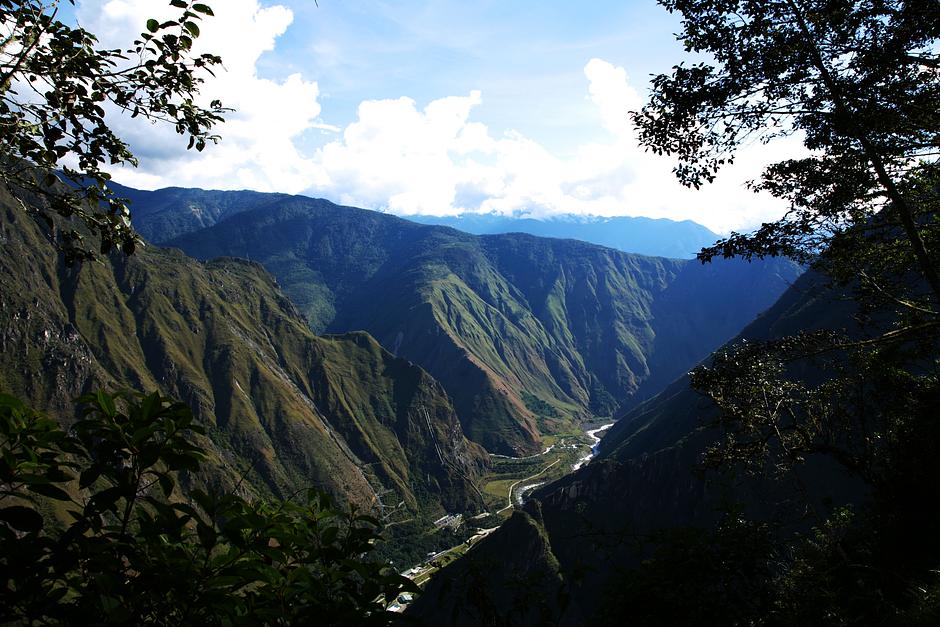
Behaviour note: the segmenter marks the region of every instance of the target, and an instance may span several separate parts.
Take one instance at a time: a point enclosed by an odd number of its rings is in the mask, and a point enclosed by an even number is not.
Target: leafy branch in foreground
[[[801,284],[825,289],[803,295],[765,331],[769,337],[729,346],[691,374],[692,385],[716,403],[715,441],[703,456],[706,467],[736,471],[789,488],[763,493],[799,525],[766,538],[772,555],[766,608],[725,622],[803,624],[936,623],[940,616],[940,586],[935,575],[940,559],[935,521],[924,515],[940,471],[940,239],[940,13],[934,0],[659,0],[667,10],[682,14],[681,42],[704,61],[675,66],[670,74],[655,76],[648,105],[633,115],[644,147],[679,158],[675,172],[681,182],[694,188],[711,181],[742,145],[791,135],[800,138],[806,156],[773,163],[751,187],[786,201],[790,210],[780,219],[749,233],[735,233],[700,252],[699,260],[738,256],[748,259],[784,255],[811,265],[816,272]],[[852,506],[840,509],[813,497],[808,487]],[[851,489],[844,474],[836,471],[833,460],[852,474]],[[802,332],[781,338],[781,329],[803,328]],[[729,567],[746,565],[735,556]]]
[[[15,197],[22,198],[21,209],[43,216],[51,231],[61,229],[55,241],[65,252],[70,262],[94,258],[97,253],[82,242],[88,231],[100,238],[99,252],[106,253],[116,246],[129,255],[140,241],[131,224],[129,206],[108,188],[110,177],[103,167],[119,164],[138,164],[126,143],[114,131],[108,115],[126,114],[171,126],[188,140],[188,147],[199,150],[220,139],[210,131],[225,111],[218,100],[203,106],[198,99],[202,83],[222,61],[217,55],[193,53],[194,39],[200,35],[199,20],[214,13],[209,6],[189,0],[170,0],[177,17],[165,21],[149,20],[145,29],[128,49],[102,49],[95,35],[82,28],[65,24],[57,18],[59,0],[0,1],[0,180]],[[74,219],[83,224],[83,229],[52,219],[56,216]],[[53,185],[62,176],[70,187]]]
[[[770,165],[754,186],[789,202],[790,210],[782,220],[764,225],[753,234],[734,234],[699,254],[704,261],[717,256],[789,255],[813,261],[836,236],[854,230],[890,226],[893,240],[903,240],[913,269],[921,275],[929,291],[928,310],[940,312],[940,273],[936,256],[938,191],[935,185],[917,185],[917,180],[932,176],[940,156],[940,72],[936,43],[940,35],[940,15],[935,0],[887,0],[855,2],[824,0],[660,0],[667,9],[683,15],[681,39],[688,51],[705,55],[711,61],[673,67],[671,75],[655,76],[649,103],[633,117],[639,129],[641,143],[654,152],[674,155],[680,160],[675,172],[683,183],[697,187],[712,180],[721,166],[734,160],[736,150],[744,144],[798,133],[810,155]]]
[[[12,396],[0,395],[0,622],[85,624],[89,615],[107,624],[195,625],[388,624],[395,615],[384,611],[386,603],[414,585],[385,564],[367,558],[378,536],[379,522],[367,516],[340,512],[327,495],[311,489],[305,502],[251,503],[234,494],[215,496],[193,489],[188,500],[176,490],[178,473],[197,473],[205,457],[192,437],[203,432],[187,407],[158,395],[116,397],[100,392],[79,398],[83,416],[68,433]]]

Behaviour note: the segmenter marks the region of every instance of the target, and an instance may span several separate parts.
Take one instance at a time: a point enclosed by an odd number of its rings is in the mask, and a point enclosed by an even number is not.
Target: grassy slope
[[[73,397],[98,385],[158,388],[189,403],[209,427],[214,469],[204,480],[230,486],[242,472],[258,492],[286,496],[312,483],[365,507],[406,503],[398,518],[420,511],[473,508],[478,499],[471,483],[486,461],[480,448],[466,441],[449,400],[440,385],[421,369],[388,353],[365,333],[323,338],[314,335],[269,275],[257,264],[227,258],[202,265],[177,251],[149,247],[133,257],[66,268],[32,220],[4,206],[1,223],[4,252],[0,264],[0,387],[23,396],[54,414],[68,417]]]
[[[718,346],[769,304],[796,270],[788,264],[725,267],[715,273],[688,262],[632,255],[576,241],[540,238],[519,234],[476,237],[443,227],[420,226],[391,216],[295,196],[235,215],[214,226],[172,241],[197,258],[247,254],[270,270],[316,330],[367,330],[393,352],[420,364],[444,385],[469,436],[493,452],[530,453],[539,449],[541,432],[546,426],[528,405],[545,403],[556,408],[561,421],[549,430],[593,414],[610,414],[629,401],[649,377],[655,363],[683,370]],[[694,306],[696,290],[669,289],[678,281],[708,291],[709,287],[766,282],[765,290],[743,295],[716,314],[705,305]],[[669,302],[668,314],[659,299]]]

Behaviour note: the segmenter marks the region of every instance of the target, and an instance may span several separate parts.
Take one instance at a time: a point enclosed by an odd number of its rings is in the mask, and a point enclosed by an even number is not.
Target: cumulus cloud
[[[227,114],[226,123],[218,130],[224,141],[200,153],[185,150],[185,142],[170,128],[137,119],[120,118],[115,125],[141,160],[141,167],[136,170],[125,169],[116,175],[124,183],[148,188],[171,185],[234,189],[247,188],[263,191],[299,191],[317,181],[317,167],[297,151],[294,140],[309,129],[326,126],[319,121],[318,85],[295,73],[280,82],[259,77],[256,67],[262,54],[273,49],[277,38],[285,32],[293,19],[292,11],[282,6],[261,7],[256,0],[227,0],[211,4],[216,15],[202,22],[202,33],[197,42],[198,49],[211,51],[223,57],[224,69],[208,79],[202,90],[205,100],[217,98],[237,111]],[[98,34],[103,46],[128,46],[128,34],[141,32],[148,18],[169,16],[167,6],[150,0],[82,0],[77,17],[83,25]]]
[[[341,137],[322,148],[314,157],[324,176],[318,185],[311,186],[310,193],[334,197],[345,203],[390,211],[401,215],[418,214],[452,215],[466,211],[545,216],[563,213],[600,215],[638,215],[695,220],[721,232],[778,217],[783,207],[771,198],[759,197],[744,188],[744,182],[758,176],[764,164],[775,157],[794,153],[795,143],[744,147],[737,164],[722,172],[715,183],[700,191],[687,190],[674,179],[671,160],[647,153],[637,146],[636,133],[626,113],[642,106],[642,98],[630,82],[625,70],[601,59],[591,59],[584,68],[588,97],[607,133],[606,141],[582,144],[571,159],[556,157],[538,142],[511,131],[495,138],[485,125],[472,121],[472,110],[482,102],[482,95],[475,91],[466,96],[435,100],[421,110],[412,99],[369,101],[360,104],[357,121],[348,126]]]
[[[781,204],[745,190],[743,183],[758,176],[765,163],[797,153],[799,141],[743,148],[735,165],[725,169],[714,183],[697,192],[681,187],[672,174],[673,162],[638,149],[635,132],[626,112],[642,107],[642,97],[623,68],[596,57],[585,64],[586,96],[585,115],[597,117],[601,139],[579,145],[570,157],[556,156],[538,141],[511,130],[496,133],[472,117],[485,96],[479,91],[437,99],[422,106],[410,98],[361,101],[356,120],[342,129],[332,129],[320,119],[319,85],[295,73],[278,82],[258,75],[258,59],[273,47],[294,19],[290,9],[278,5],[263,7],[255,0],[228,0],[213,4],[217,17],[205,20],[198,46],[221,55],[226,68],[204,86],[204,94],[236,109],[219,130],[224,140],[203,153],[187,152],[174,130],[124,118],[115,124],[141,159],[141,168],[114,173],[125,184],[147,188],[175,185],[223,189],[252,189],[324,196],[339,202],[397,213],[451,215],[467,211],[509,213],[543,217],[555,214],[634,215],[694,220],[719,231],[749,227],[782,214]],[[151,0],[82,0],[78,16],[84,25],[100,35],[104,45],[127,45],[127,33],[137,33],[156,8]],[[298,148],[302,134],[318,128],[337,132],[336,138],[307,155]]]

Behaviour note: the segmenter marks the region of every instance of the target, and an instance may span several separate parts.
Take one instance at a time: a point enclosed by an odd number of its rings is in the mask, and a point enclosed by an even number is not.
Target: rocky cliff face
[[[270,275],[257,263],[224,258],[203,265],[177,251],[148,247],[130,258],[119,257],[67,268],[32,219],[3,201],[0,229],[4,253],[0,258],[0,387],[67,421],[72,414],[72,398],[98,386],[161,391],[187,402],[208,429],[212,468],[202,482],[232,486],[242,477],[254,492],[284,497],[313,484],[392,520],[420,513],[475,509],[480,501],[474,484],[487,461],[480,447],[466,440],[450,400],[439,383],[419,367],[387,352],[365,332],[324,338],[315,336]]]

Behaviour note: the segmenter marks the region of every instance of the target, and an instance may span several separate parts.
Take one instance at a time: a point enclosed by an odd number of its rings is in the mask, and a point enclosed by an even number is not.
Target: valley
[[[135,257],[72,269],[57,260],[31,221],[8,212],[4,229],[8,249],[23,251],[4,259],[1,278],[5,294],[32,294],[34,305],[6,298],[0,338],[23,354],[47,354],[46,361],[25,369],[3,364],[4,385],[67,420],[72,398],[95,385],[151,386],[184,399],[211,428],[216,469],[200,481],[224,486],[239,467],[256,494],[281,496],[310,481],[344,501],[375,513],[388,530],[384,556],[401,563],[464,541],[465,529],[435,529],[433,522],[448,514],[494,523],[510,515],[530,494],[585,462],[604,422],[593,417],[624,410],[706,354],[771,301],[801,270],[792,263],[721,264],[705,268],[690,262],[633,255],[582,242],[515,235],[476,236],[323,201],[286,195],[175,189],[150,192],[121,188],[133,201],[143,231],[180,249],[149,246]],[[685,296],[711,288],[713,301]],[[13,321],[30,311],[30,328]],[[718,303],[742,294],[734,309]]]
[[[475,513],[452,511],[435,520],[424,518],[390,519],[386,524],[388,545],[382,549],[382,555],[389,557],[396,564],[421,564],[421,577],[419,583],[423,584],[441,566],[430,566],[431,560],[426,558],[427,554],[458,555],[466,541],[481,533],[488,534],[511,516],[514,511],[522,506],[525,500],[536,488],[566,476],[595,454],[598,438],[594,434],[608,427],[589,421],[582,429],[547,437],[549,445],[543,453],[517,459],[490,453],[491,462],[487,472],[477,479],[482,496],[482,511]],[[408,528],[407,534],[402,533],[403,526]]]
[[[98,386],[156,389],[183,399],[206,429],[207,468],[182,485],[185,491],[236,488],[258,499],[278,499],[311,485],[374,517],[384,528],[373,553],[425,590],[422,596],[402,595],[385,607],[426,617],[474,603],[454,581],[476,582],[495,605],[510,603],[503,584],[526,572],[546,583],[537,587],[546,611],[582,622],[593,612],[557,603],[571,597],[582,608],[604,607],[616,564],[641,565],[645,544],[624,541],[676,525],[715,525],[722,497],[759,504],[768,494],[784,502],[793,496],[786,487],[745,482],[730,486],[697,475],[712,434],[702,422],[714,414],[681,375],[726,341],[765,341],[799,329],[810,333],[854,317],[828,283],[790,263],[694,263],[637,256],[578,242],[517,235],[477,237],[318,201],[253,194],[245,203],[265,202],[174,241],[184,249],[149,246],[129,259],[114,255],[95,265],[69,266],[51,248],[33,219],[18,215],[7,198],[1,235],[9,254],[1,260],[0,383],[68,425],[74,397]],[[818,509],[859,498],[863,488],[825,468],[809,493]],[[242,246],[257,247],[254,261],[224,254]],[[205,198],[207,193],[174,190],[174,198]],[[189,257],[205,247],[220,256]],[[775,297],[776,303],[758,317],[758,308]],[[584,562],[601,565],[584,575]],[[734,326],[756,316],[742,331]],[[264,255],[264,242],[278,244]]]
[[[940,14],[937,0],[595,3],[312,3],[295,0],[25,0],[0,6],[0,625],[294,626],[617,627],[624,625],[940,626],[940,536],[933,510],[940,470]]]
[[[522,234],[476,236],[440,226],[421,225],[382,213],[337,205],[321,199],[176,189],[132,193],[142,229],[153,239],[203,261],[222,256],[249,257],[269,270],[317,334],[365,330],[390,352],[418,364],[443,385],[454,404],[465,434],[489,452],[518,458],[544,451],[543,437],[571,430],[595,415],[611,415],[656,392],[720,345],[771,304],[802,271],[789,260],[725,261],[703,266],[697,262],[635,255],[574,240],[540,238]],[[219,215],[205,228],[193,216]],[[238,207],[234,213],[215,213],[217,207]],[[174,227],[161,226],[174,217]],[[164,222],[150,221],[157,214]]]
[[[526,497],[536,488],[564,477],[582,466],[597,454],[598,434],[608,430],[613,423],[608,422],[599,426],[588,422],[580,434],[572,433],[552,437],[552,441],[543,453],[521,458],[512,458],[490,454],[494,461],[489,474],[482,479],[487,511],[472,517],[461,517],[455,522],[456,515],[448,515],[434,523],[435,529],[428,529],[428,533],[436,533],[441,529],[443,520],[462,531],[457,537],[466,536],[451,547],[432,552],[401,573],[423,588],[441,569],[464,555],[477,544],[499,528],[501,524],[511,516],[514,509],[523,507]],[[392,612],[404,611],[413,599],[406,597],[389,605]],[[519,474],[529,474],[520,479]]]

